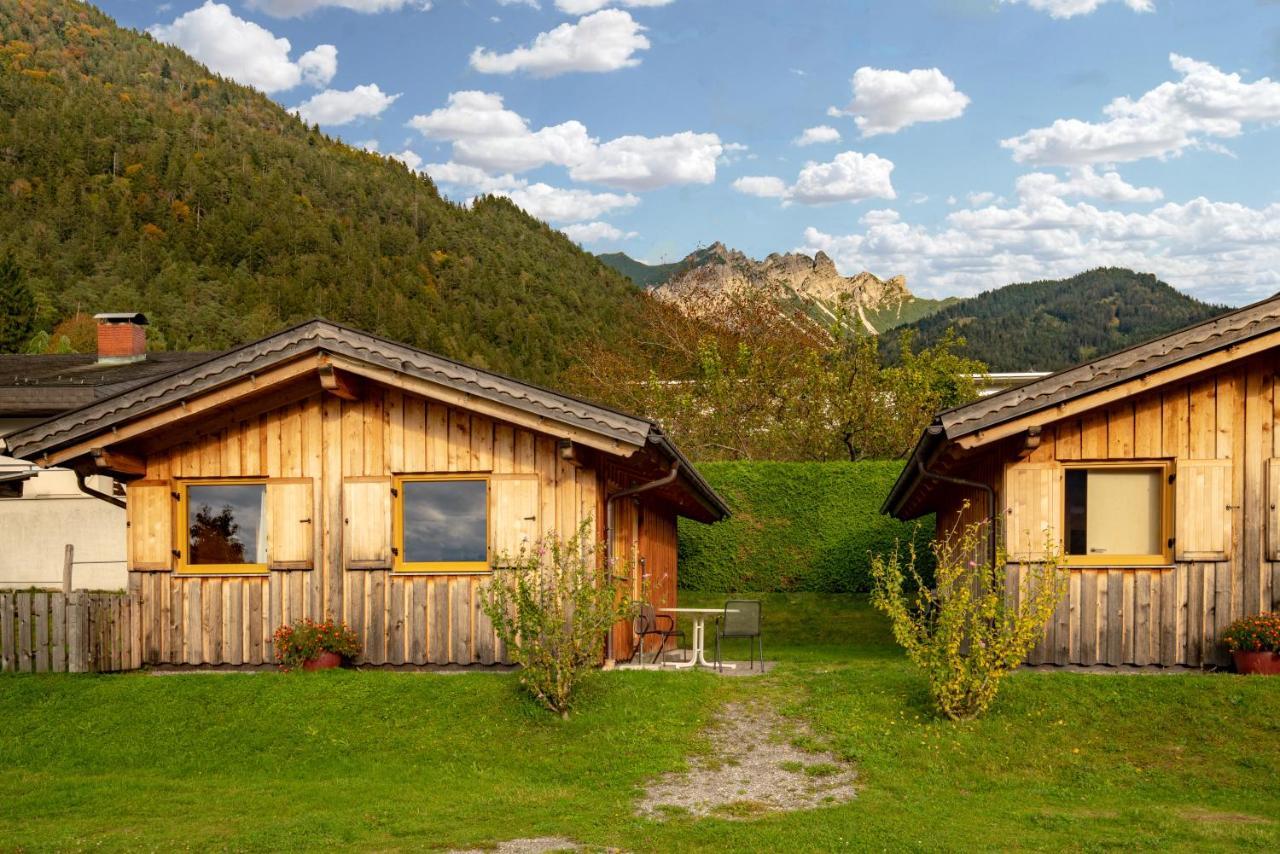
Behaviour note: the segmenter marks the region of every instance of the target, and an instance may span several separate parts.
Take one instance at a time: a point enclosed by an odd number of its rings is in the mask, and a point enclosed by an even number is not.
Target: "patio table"
[[[676,607],[657,609],[665,613],[680,614],[687,614],[691,616],[693,623],[692,646],[693,654],[688,662],[664,662],[664,666],[669,666],[677,668],[688,668],[700,665],[710,667],[715,666],[705,659],[705,621],[708,616],[726,613],[726,609],[720,608],[687,608]],[[737,666],[733,664],[724,664],[720,666],[733,669]],[[739,613],[735,610],[729,609],[727,613]]]

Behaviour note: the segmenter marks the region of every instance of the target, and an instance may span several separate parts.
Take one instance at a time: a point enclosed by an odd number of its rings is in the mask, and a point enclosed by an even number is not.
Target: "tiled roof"
[[[728,507],[653,422],[464,364],[323,320],[314,320],[213,357],[186,369],[131,386],[123,391],[10,435],[6,440],[11,454],[26,458],[63,447],[111,427],[170,406],[187,397],[211,391],[248,374],[316,352],[326,352],[421,378],[546,419],[635,447],[653,444],[681,465],[682,473],[712,506],[728,516]]]
[[[941,413],[938,418],[948,437],[954,439],[1106,388],[1250,339],[1280,329],[1280,294],[1268,299],[1156,339]]]
[[[898,515],[922,482],[923,470],[950,441],[1065,403],[1256,338],[1280,331],[1280,293],[1273,297],[1136,346],[940,413],[922,434],[908,462],[882,506],[882,512]]]
[[[156,378],[165,376],[209,359],[216,354],[205,352],[149,352],[145,359],[130,363],[100,364],[94,354],[20,355],[0,355],[0,416],[51,415],[77,408]]]

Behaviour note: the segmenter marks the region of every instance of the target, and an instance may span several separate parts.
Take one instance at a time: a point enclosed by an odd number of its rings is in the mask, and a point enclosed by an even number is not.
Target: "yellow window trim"
[[[492,534],[492,521],[489,504],[490,498],[490,475],[483,473],[432,473],[397,475],[393,477],[394,498],[393,505],[393,572],[407,574],[486,574],[492,572],[489,553]],[[486,561],[473,561],[409,562],[404,560],[404,484],[418,482],[462,482],[479,481],[485,483],[485,508],[486,524],[485,539]]]
[[[1169,459],[1146,459],[1142,460],[1076,461],[1063,464],[1062,497],[1063,567],[1068,568],[1097,568],[1102,567],[1116,569],[1162,567],[1173,567],[1173,550],[1169,543],[1173,535],[1173,507],[1174,491],[1168,477],[1174,473],[1174,462]],[[1066,471],[1072,469],[1094,470],[1109,469],[1157,469],[1161,471],[1162,503],[1160,540],[1164,545],[1161,553],[1145,555],[1071,555],[1066,553],[1066,538],[1068,531],[1068,506],[1066,498]]]
[[[268,478],[202,478],[176,479],[175,484],[179,495],[178,508],[178,525],[174,526],[177,532],[178,556],[175,569],[176,574],[200,576],[266,575],[269,571],[266,563],[222,564],[191,564],[187,562],[190,549],[188,523],[188,487],[206,485],[230,486],[237,485],[267,485]],[[259,536],[269,536],[269,530],[262,530]]]

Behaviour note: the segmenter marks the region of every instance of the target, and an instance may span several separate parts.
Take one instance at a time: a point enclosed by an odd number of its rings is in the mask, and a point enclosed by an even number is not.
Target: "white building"
[[[80,589],[122,589],[127,582],[125,510],[111,478],[95,474],[82,478],[70,469],[41,469],[5,454],[4,435],[207,359],[210,353],[146,353],[144,315],[131,314],[98,314],[98,354],[0,355],[0,588],[55,587],[62,583],[65,545],[74,545],[73,587]]]

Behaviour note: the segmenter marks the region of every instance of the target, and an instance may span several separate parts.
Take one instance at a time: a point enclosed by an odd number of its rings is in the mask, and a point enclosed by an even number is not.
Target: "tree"
[[[952,720],[975,718],[990,709],[1004,675],[1020,665],[1040,638],[1045,625],[1067,591],[1069,573],[1060,567],[1060,554],[1047,542],[1044,560],[1026,564],[1015,596],[1006,590],[1005,566],[1008,558],[1000,544],[988,563],[986,544],[991,518],[962,524],[959,520],[944,536],[930,544],[935,560],[932,586],[920,574],[913,545],[904,556],[896,547],[891,554],[872,557],[872,604],[888,616],[896,641],[903,647],[909,659],[926,673],[934,705],[941,715]]]
[[[36,303],[34,296],[24,280],[20,269],[11,252],[0,259],[0,353],[20,353],[35,331]]]
[[[900,457],[908,453],[920,431],[938,410],[970,401],[977,395],[971,375],[984,372],[983,364],[956,355],[961,340],[949,335],[933,347],[913,352],[908,339],[903,341],[901,363],[887,366],[880,357],[879,339],[856,332],[858,325],[840,317],[829,327],[820,324],[779,291],[760,286],[735,293],[706,293],[681,309],[650,299],[631,344],[618,350],[592,346],[568,377],[584,395],[655,419],[697,459],[846,460]]]

